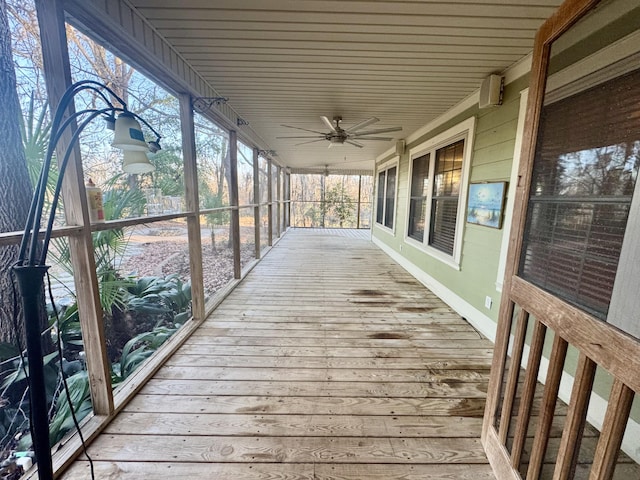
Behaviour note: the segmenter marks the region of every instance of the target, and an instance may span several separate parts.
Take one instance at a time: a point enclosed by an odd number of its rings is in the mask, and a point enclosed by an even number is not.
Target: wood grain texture
[[[640,377],[637,373],[640,369],[640,342],[624,333],[550,294],[520,278],[514,278],[512,297],[539,320],[560,335],[572,345],[588,356],[635,391],[640,391]]]
[[[260,260],[261,256],[260,242],[261,244],[260,235],[261,231],[260,224],[260,209],[259,205],[261,196],[260,187],[259,155],[259,149],[257,148],[252,149],[253,154],[252,158],[253,178],[253,203],[255,204],[254,211],[254,227],[255,249],[255,258]]]
[[[70,225],[83,225],[82,234],[68,238],[79,317],[87,363],[87,368],[94,414],[102,415],[110,415],[114,410],[109,363],[106,352],[106,339],[99,292],[93,244],[83,174],[80,147],[76,142],[64,174],[61,193],[63,198],[66,223]],[[45,78],[50,111],[55,111],[66,90],[72,83],[65,28],[64,12],[62,2],[55,1],[37,1],[36,5],[41,39],[43,64],[48,73]],[[59,138],[56,149],[58,159],[62,159],[66,150],[70,146],[73,132],[76,128],[75,119]],[[73,111],[73,105],[68,111]]]
[[[529,424],[529,420],[536,390],[537,381],[537,377],[540,365],[546,332],[546,327],[541,323],[536,321],[534,325],[534,331],[532,339],[523,387],[518,412],[518,420],[515,431],[513,445],[511,451],[511,466],[516,469],[519,467]]]
[[[479,439],[492,351],[491,344],[369,242],[355,237],[289,231],[141,390],[89,448],[99,474],[109,478],[177,478],[187,475],[208,478],[419,479],[494,479]],[[61,478],[74,479],[86,474],[86,464],[80,460]]]
[[[203,280],[202,246],[201,229],[199,222],[199,195],[196,146],[194,127],[194,115],[191,103],[191,96],[184,94],[179,95],[181,123],[185,189],[185,201],[187,210],[194,215],[187,218],[187,226],[189,242],[189,263],[191,283],[192,309],[192,317],[197,321],[203,320],[205,316],[205,296]]]
[[[541,470],[549,442],[549,437],[555,413],[555,409],[558,398],[558,393],[568,347],[567,341],[558,336],[554,336],[553,345],[549,361],[549,369],[545,381],[544,392],[541,404],[541,409],[527,473],[527,478],[538,478]]]
[[[584,431],[589,401],[596,371],[596,363],[584,355],[580,355],[578,361],[573,388],[561,443],[554,473],[553,480],[568,480],[574,476],[577,459],[578,450]]]
[[[236,207],[231,210],[231,230],[233,249],[234,275],[234,279],[240,279],[242,274],[241,259],[241,254],[240,250],[241,246],[239,215],[238,204],[239,206],[238,168],[237,153],[238,145],[237,132],[234,130],[229,130],[229,154],[230,158],[229,173],[229,178],[230,182],[229,189],[229,200],[232,207]]]
[[[516,328],[507,380],[502,396],[503,402],[498,433],[501,441],[505,443],[509,429],[512,416],[513,404],[515,399],[518,381],[521,368],[521,362],[526,338],[526,334],[529,316],[525,310],[520,310],[516,320]]]
[[[611,478],[615,469],[620,447],[635,393],[618,379],[616,379],[611,389],[608,408],[605,417],[601,437],[598,443],[594,457],[590,480],[607,480]]]

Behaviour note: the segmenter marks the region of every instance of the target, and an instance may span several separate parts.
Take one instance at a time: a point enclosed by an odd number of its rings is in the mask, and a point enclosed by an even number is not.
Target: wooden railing
[[[616,478],[640,478],[636,464],[619,454],[635,393],[640,392],[640,341],[532,284],[522,279],[518,275],[540,114],[543,103],[551,45],[584,15],[598,4],[598,0],[567,0],[539,30],[535,45],[519,175],[506,271],[497,330],[495,351],[484,419],[482,440],[487,454],[498,479],[530,479],[551,478],[555,480],[587,477],[592,480],[613,478],[616,464],[627,462],[629,472]],[[592,399],[596,369],[610,374],[614,382],[608,392],[608,405],[599,434],[588,437],[585,432],[594,429],[586,423],[589,404]],[[562,407],[558,398],[563,377],[568,378],[568,359],[576,354],[577,362],[566,413],[557,414]],[[552,440],[561,425],[562,431],[559,444]],[[594,442],[594,450],[580,449],[586,442]]]
[[[512,280],[510,310],[517,313],[513,322],[506,322],[496,345],[483,437],[487,452],[499,478],[526,479],[548,478],[559,479],[573,479],[584,434],[587,412],[597,366],[602,367],[614,377],[603,425],[592,459],[581,459],[582,468],[590,468],[590,479],[612,479],[635,391],[640,391],[640,342],[516,276]],[[559,447],[550,450],[549,441],[556,412],[558,395],[569,346],[574,347],[578,352],[577,366]],[[545,341],[552,344],[542,397],[536,397]],[[531,424],[537,424],[528,456],[523,458]],[[553,463],[553,476],[543,473],[543,463]],[[522,360],[527,352],[526,366],[522,367]],[[534,402],[537,415],[533,418]]]

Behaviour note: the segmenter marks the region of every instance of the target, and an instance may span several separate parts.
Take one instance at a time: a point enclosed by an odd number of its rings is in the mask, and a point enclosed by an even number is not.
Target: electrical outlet
[[[485,299],[485,308],[490,309],[491,309],[492,305],[492,299],[490,296],[486,296]]]

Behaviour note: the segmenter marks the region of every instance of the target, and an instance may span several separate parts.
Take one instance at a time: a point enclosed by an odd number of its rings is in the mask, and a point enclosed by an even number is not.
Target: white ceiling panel
[[[375,157],[392,147],[396,139],[404,138],[477,90],[483,78],[492,73],[504,71],[531,51],[536,30],[562,0],[391,0],[166,0],[130,0],[130,2],[169,43],[205,78],[276,152],[279,163],[299,169],[329,166],[333,169],[372,169]],[[390,141],[361,141],[363,149],[347,144],[330,148],[328,140],[298,145],[314,139],[277,137],[316,135],[312,133],[282,126],[288,125],[324,133],[330,131],[321,118],[342,116],[341,126],[346,128],[373,116],[380,120],[361,131],[401,126],[402,131],[371,136],[392,137]]]

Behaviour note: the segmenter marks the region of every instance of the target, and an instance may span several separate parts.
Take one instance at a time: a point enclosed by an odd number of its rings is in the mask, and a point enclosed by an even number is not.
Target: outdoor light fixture
[[[48,409],[44,375],[38,305],[43,295],[43,281],[47,271],[46,259],[64,175],[68,162],[82,132],[94,118],[101,116],[116,129],[112,145],[125,150],[125,163],[131,173],[150,172],[153,168],[144,151],[159,151],[160,136],[143,118],[127,110],[126,104],[113,90],[96,81],[84,80],[73,84],[63,94],[52,118],[50,140],[38,181],[32,199],[17,261],[12,268],[18,283],[24,317],[29,373],[30,406],[32,419],[31,430],[40,480],[53,480],[53,473],[49,435]],[[69,126],[77,123],[77,128],[71,130],[73,134],[64,154],[59,162],[59,174],[48,213],[47,225],[42,242],[39,242],[39,234],[45,207],[44,203],[49,173],[56,146]],[[93,91],[106,105],[102,108],[90,108],[68,114],[76,95],[84,90]],[[139,122],[147,126],[157,138],[148,145],[145,141]],[[122,106],[115,106],[110,98]]]
[[[115,132],[112,146],[126,151],[141,151],[143,152],[148,150],[148,146],[145,140],[139,123],[133,114],[125,111],[118,116],[115,122]]]
[[[130,151],[124,151],[123,156],[123,164],[122,168],[124,172],[131,174],[142,174],[151,172],[155,170],[155,166],[151,164],[145,152],[132,150]]]

